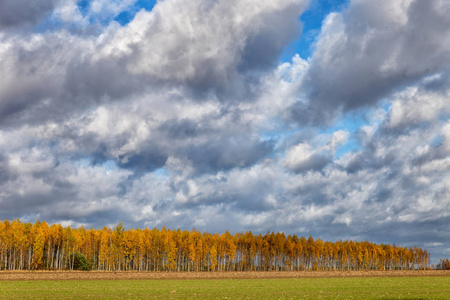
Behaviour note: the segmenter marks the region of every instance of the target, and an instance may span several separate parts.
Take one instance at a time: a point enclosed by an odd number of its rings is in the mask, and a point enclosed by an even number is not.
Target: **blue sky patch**
[[[314,44],[318,35],[320,34],[322,23],[325,18],[329,13],[343,10],[348,4],[349,0],[312,0],[309,9],[303,13],[300,19],[303,25],[303,30],[300,38],[294,41],[285,48],[280,59],[283,62],[290,62],[292,58],[295,54],[299,54],[301,58],[306,59],[312,56],[314,48]]]
[[[132,8],[132,9],[125,11],[121,12],[119,15],[114,18],[114,20],[121,24],[123,26],[127,24],[133,20],[137,12],[143,9],[150,11],[152,10],[157,1],[155,0],[147,0],[149,1],[142,0],[138,0]]]

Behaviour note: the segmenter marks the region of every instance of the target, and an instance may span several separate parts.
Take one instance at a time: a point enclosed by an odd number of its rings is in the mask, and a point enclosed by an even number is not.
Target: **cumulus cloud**
[[[74,36],[64,30],[13,38],[7,35],[2,37],[2,69],[9,71],[1,87],[2,99],[1,108],[2,120],[14,122],[19,118],[23,122],[34,122],[38,115],[42,118],[60,116],[68,111],[81,110],[102,101],[125,99],[134,94],[142,94],[150,87],[154,89],[180,84],[197,92],[218,89],[244,101],[251,92],[247,85],[254,80],[255,76],[243,76],[245,72],[263,70],[275,65],[283,47],[300,32],[300,24],[297,19],[306,7],[306,1],[286,0],[275,5],[270,1],[260,2],[256,5],[251,1],[238,1],[232,5],[225,1],[164,1],[157,4],[151,12],[141,10],[130,23],[123,28],[111,23],[100,36]],[[89,7],[96,7],[102,3],[94,1]],[[267,52],[257,54],[256,50]],[[258,47],[262,42],[266,47]],[[35,113],[29,114],[32,109]]]
[[[140,11],[133,22],[140,25],[138,30],[132,23],[115,37],[124,43],[124,36],[131,37],[126,48],[133,52],[128,64],[128,69],[131,73],[144,75],[153,80],[167,80],[186,84],[201,91],[216,89],[222,90],[232,86],[241,89],[242,82],[249,79],[245,76],[239,76],[242,72],[263,70],[274,66],[283,47],[300,33],[300,25],[297,19],[306,7],[306,1],[290,0],[279,1],[275,4],[271,1],[207,1],[199,0],[195,1],[163,1],[150,12]],[[139,31],[139,37],[129,31]]]
[[[342,130],[338,130],[329,135],[320,135],[316,138],[315,145],[312,145],[304,141],[292,146],[287,149],[285,157],[282,164],[289,169],[297,173],[309,171],[319,171],[321,170],[333,161],[337,148],[347,142],[349,134],[347,131]],[[326,144],[322,145],[319,144],[325,140]]]
[[[0,2],[0,29],[11,28],[18,27],[26,25],[34,25],[38,22],[42,20],[46,15],[51,13],[55,6],[60,0],[37,0],[30,2],[26,0],[4,0]]]
[[[450,109],[446,102],[449,96],[448,91],[431,91],[419,86],[413,86],[396,94],[391,106],[389,110],[390,118],[387,126],[390,128],[398,128],[404,126],[408,126],[420,124],[425,122],[428,123],[439,122],[440,119],[450,113]]]
[[[341,13],[331,13],[324,21],[303,87],[308,91],[310,102],[306,105],[301,103],[294,107],[293,117],[301,122],[323,123],[333,119],[336,111],[345,111],[373,104],[402,86],[418,82],[424,77],[446,71],[450,66],[450,58],[448,47],[450,40],[450,22],[447,16],[450,11],[450,7],[446,1],[437,0],[428,2],[416,0],[406,1],[387,1],[351,1],[347,10]]]
[[[92,18],[96,19],[100,21],[104,21],[117,16],[120,12],[124,11],[128,8],[133,6],[137,0],[94,0],[89,3],[87,14],[86,18]]]
[[[296,172],[311,170],[319,170],[328,164],[329,158],[322,154],[318,151],[314,150],[309,144],[301,143],[288,150],[284,164],[290,169]]]
[[[58,32],[59,33],[37,34],[18,39],[7,36],[3,36],[1,49],[2,59],[0,63],[1,67],[5,72],[5,76],[0,85],[0,112],[2,123],[14,123],[18,125],[29,122],[44,122],[58,114],[65,114],[82,103],[74,103],[70,92],[63,89],[69,64],[75,59],[83,60],[85,49],[89,49],[92,44],[90,40],[84,40],[73,36],[66,32]],[[81,100],[87,101],[83,98]]]

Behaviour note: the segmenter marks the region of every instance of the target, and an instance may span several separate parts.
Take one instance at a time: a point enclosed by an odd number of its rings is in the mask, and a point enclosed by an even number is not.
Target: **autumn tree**
[[[360,270],[425,269],[429,268],[429,252],[417,246],[410,248],[387,244],[378,245],[367,241],[363,242],[348,241],[324,242],[318,237],[315,241],[312,236],[308,238],[271,232],[255,235],[250,231],[233,235],[227,231],[221,234],[202,233],[196,230],[188,231],[161,229],[134,229],[126,230],[122,222],[113,228],[93,229],[64,227],[54,224],[50,226],[45,222],[23,223],[18,220],[0,222],[0,270],[55,269],[67,269],[72,270],[78,268],[78,257],[84,257],[89,267],[98,270],[179,271],[224,271],[275,270],[279,271],[292,270]],[[443,260],[439,266],[443,268],[448,268],[448,260]]]

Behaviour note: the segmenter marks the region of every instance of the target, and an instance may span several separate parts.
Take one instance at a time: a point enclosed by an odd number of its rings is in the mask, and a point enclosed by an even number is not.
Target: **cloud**
[[[269,1],[260,2],[254,7],[251,1],[237,1],[234,6],[225,1],[169,1],[159,2],[151,12],[141,10],[130,23],[123,27],[113,24],[106,27],[98,37],[87,35],[75,36],[64,30],[14,37],[7,35],[3,36],[1,68],[9,72],[0,88],[1,96],[0,112],[3,122],[8,124],[40,122],[60,117],[75,110],[81,111],[101,102],[123,100],[131,96],[145,93],[147,89],[172,89],[174,85],[180,85],[195,92],[218,90],[243,100],[250,94],[249,84],[254,80],[252,76],[243,76],[247,72],[255,72],[275,65],[283,47],[299,34],[300,25],[297,19],[306,7],[307,1],[285,0],[275,5]],[[268,52],[257,54],[253,50],[255,43],[271,45],[263,48]],[[90,7],[97,7],[97,2],[93,2]]]
[[[309,69],[302,87],[306,89],[309,100],[307,104],[301,103],[293,107],[293,116],[298,122],[320,124],[328,122],[341,110],[346,111],[372,105],[390,93],[406,85],[416,83],[424,77],[442,72],[450,68],[450,57],[448,49],[450,38],[450,24],[447,16],[450,11],[450,6],[444,1],[426,1],[351,1],[347,10],[340,13],[332,13],[324,20],[321,32],[317,40]]]
[[[94,0],[89,3],[87,15],[87,18],[96,19],[102,21],[108,20],[117,16],[120,12],[125,11],[131,7],[133,7],[137,0]]]
[[[348,131],[338,130],[329,135],[321,135],[317,136],[316,141],[312,141],[316,145],[312,145],[307,142],[303,141],[287,149],[285,157],[282,161],[282,164],[289,169],[297,173],[311,171],[322,171],[328,164],[332,163],[336,151],[339,146],[346,143],[349,135]],[[326,145],[319,145],[325,141]]]
[[[396,128],[400,128],[404,126],[412,126],[425,123],[435,122],[439,120],[450,113],[450,109],[446,103],[446,99],[448,99],[449,91],[437,91],[424,89],[423,87],[418,86],[414,86],[395,94],[396,99],[392,101],[392,104],[389,110],[390,118],[387,126],[392,129]]]
[[[263,70],[275,65],[283,47],[300,33],[300,27],[297,19],[306,7],[307,1],[289,0],[278,1],[276,5],[270,1],[259,1],[256,5],[255,1],[209,1],[197,0],[188,2],[182,1],[164,1],[155,6],[151,12],[140,11],[133,22],[139,24],[142,29],[136,29],[132,23],[120,33],[120,39],[125,36],[132,36],[127,47],[134,52],[128,63],[128,69],[131,73],[144,75],[151,80],[167,80],[188,85],[199,91],[217,90],[225,90],[232,85],[242,89],[241,82],[248,78],[238,75],[246,72]],[[139,37],[134,37],[129,31],[139,30]]]
[[[207,143],[196,145],[187,149],[186,150],[187,158],[194,166],[196,170],[202,172],[226,170],[238,167],[248,167],[254,164],[271,152],[273,147],[270,142],[263,141],[247,136],[235,136],[217,139],[209,139]]]
[[[313,150],[313,148],[309,144],[301,143],[288,150],[284,164],[290,169],[296,172],[306,171],[311,170],[320,170],[324,167],[329,163],[329,159],[327,156],[323,155],[318,151]]]
[[[46,15],[51,13],[58,1],[59,0],[37,0],[30,2],[26,0],[2,0],[0,3],[0,30],[3,29],[12,28],[27,25],[34,25],[45,17]]]
[[[2,125],[13,125],[40,122],[44,122],[58,115],[65,115],[78,107],[83,107],[81,100],[88,102],[85,98],[79,99],[79,103],[75,103],[70,91],[63,90],[69,64],[75,59],[82,60],[86,51],[92,45],[91,41],[75,37],[66,32],[59,32],[55,33],[38,34],[20,38],[5,36],[2,42],[2,59],[0,63],[2,69],[6,71],[4,79],[0,85],[0,111]]]
[[[12,174],[8,164],[8,160],[4,155],[0,155],[0,184],[5,182],[11,179],[12,176],[14,176],[14,174]]]

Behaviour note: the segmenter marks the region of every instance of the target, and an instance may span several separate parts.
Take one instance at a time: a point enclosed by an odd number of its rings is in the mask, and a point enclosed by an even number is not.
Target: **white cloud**
[[[79,8],[77,4],[78,1],[74,0],[67,0],[62,2],[57,6],[53,12],[53,16],[57,19],[62,21],[66,23],[73,23],[79,25],[84,26],[88,25],[89,21],[86,17],[84,17]]]
[[[247,49],[254,43],[258,42],[258,35],[266,33],[265,39],[270,39],[273,47],[292,37],[292,33],[298,30],[298,23],[289,21],[268,27],[268,22],[272,19],[278,19],[286,15],[300,15],[305,8],[307,1],[297,0],[287,0],[279,1],[275,4],[271,1],[221,1],[211,2],[200,0],[194,1],[169,1],[159,2],[151,12],[140,12],[132,23],[128,25],[127,33],[123,36],[130,36],[136,41],[135,36],[134,22],[139,22],[144,30],[138,35],[142,38],[136,42],[130,42],[128,47],[132,47],[137,50],[135,55],[128,65],[130,72],[147,75],[153,78],[200,84],[204,81],[214,80],[218,87],[225,87],[231,83],[239,65],[246,67],[251,64],[250,60],[258,57],[257,53],[251,53],[252,57],[245,57]],[[272,53],[268,52],[260,58],[270,62]],[[255,51],[267,51],[264,49],[255,49]]]
[[[315,151],[309,144],[305,143],[299,143],[287,151],[285,160],[283,162],[286,167],[295,171],[307,170],[313,168],[317,158],[320,154]]]
[[[447,100],[450,95],[448,92],[443,93],[441,92],[432,92],[424,90],[417,86],[413,86],[396,94],[391,106],[389,110],[390,118],[387,126],[392,128],[400,126],[423,122],[433,122],[439,119],[439,117],[450,113],[450,108],[447,104]]]
[[[329,14],[324,21],[302,88],[308,92],[310,102],[306,107],[309,114],[301,113],[302,105],[294,106],[298,111],[292,116],[301,123],[314,122],[327,125],[341,109],[347,111],[375,104],[391,93],[405,85],[419,82],[430,75],[448,71],[450,64],[450,57],[448,49],[450,38],[449,22],[447,17],[450,7],[437,0],[427,2],[419,1],[385,0],[381,1],[359,0],[350,2],[348,8],[342,12]],[[417,39],[419,35],[427,38]]]

